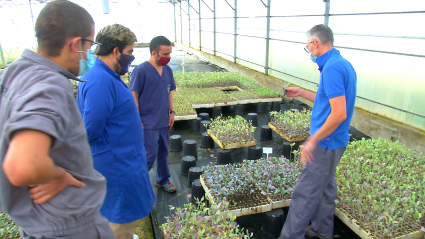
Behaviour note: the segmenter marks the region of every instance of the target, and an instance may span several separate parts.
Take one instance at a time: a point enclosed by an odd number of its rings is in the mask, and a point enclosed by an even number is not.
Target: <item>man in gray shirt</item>
[[[0,210],[8,214],[20,226],[22,238],[67,238],[72,239],[93,238],[112,239],[116,238],[107,221],[99,212],[105,196],[106,184],[105,178],[94,169],[85,127],[73,96],[72,85],[69,79],[78,80],[75,76],[84,72],[89,64],[86,64],[90,54],[86,50],[90,48],[94,37],[94,21],[86,10],[71,2],[64,0],[56,0],[46,5],[37,19],[35,29],[38,42],[38,53],[25,50],[21,57],[0,73],[0,161],[2,166],[0,170]]]

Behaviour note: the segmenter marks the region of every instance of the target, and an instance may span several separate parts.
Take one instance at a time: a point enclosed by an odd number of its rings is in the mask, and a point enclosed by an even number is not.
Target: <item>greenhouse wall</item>
[[[306,44],[306,31],[316,24],[326,24],[333,30],[335,39],[334,45],[355,68],[358,78],[357,107],[425,131],[425,109],[422,105],[425,100],[425,32],[421,25],[425,20],[425,0],[407,0],[403,1],[389,0],[360,0],[356,1],[342,0],[302,0],[188,0],[175,3],[176,25],[183,27],[177,31],[177,42],[201,51],[212,54],[265,74],[316,92],[319,78],[318,66],[310,61],[309,56],[303,49]],[[180,19],[180,6],[184,11]]]

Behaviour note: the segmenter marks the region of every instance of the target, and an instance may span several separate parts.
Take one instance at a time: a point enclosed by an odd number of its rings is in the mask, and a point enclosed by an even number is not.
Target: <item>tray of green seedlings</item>
[[[255,146],[257,143],[254,138],[253,133],[256,128],[252,126],[252,122],[248,121],[238,115],[233,118],[231,117],[211,119],[211,122],[209,126],[208,133],[211,138],[223,149],[230,149],[246,147]]]
[[[271,112],[271,122],[268,124],[270,128],[281,136],[286,140],[290,142],[302,141],[306,139],[311,135],[309,130],[310,126],[311,112],[312,111],[304,109],[301,111],[295,111],[289,110],[282,112]]]
[[[199,178],[205,190],[208,200],[213,204],[224,200],[229,202],[229,209],[232,215],[239,216],[254,214],[270,211],[272,210],[271,202],[265,193],[258,187],[256,179],[246,172],[256,170],[251,168],[256,166],[255,164],[251,164],[247,161],[242,162],[244,163],[238,164],[216,165],[204,167],[204,174]]]
[[[187,101],[185,97],[178,92],[173,93],[173,104],[175,113],[175,117],[173,118],[177,121],[182,120],[188,120],[197,119],[197,115],[195,110],[192,105]]]
[[[289,206],[291,200],[292,194],[297,183],[300,172],[300,161],[291,162],[287,159],[283,157],[279,158],[272,158],[264,159],[256,161],[258,170],[257,170],[251,174],[259,175],[255,177],[258,178],[258,184],[264,193],[269,197],[272,202],[272,209],[280,208]]]
[[[197,205],[191,204],[184,204],[184,208],[175,207],[170,205],[170,211],[174,211],[170,217],[166,217],[167,222],[161,225],[160,227],[163,231],[163,238],[168,239],[195,238],[221,238],[244,239],[252,238],[252,235],[246,235],[243,229],[239,228],[236,222],[236,216],[231,214],[228,209],[229,203],[224,201],[217,204],[213,204],[209,207],[206,207],[205,203],[198,202]],[[192,196],[188,195],[188,199]]]
[[[197,88],[179,88],[180,93],[181,95],[186,97],[187,101],[191,103],[194,108],[210,108],[214,107],[214,100],[207,94],[203,94],[205,93],[209,93],[205,90],[207,89]]]
[[[378,138],[380,139],[354,141],[349,144],[337,168],[336,175],[338,187],[338,192],[336,208],[336,215],[362,238],[384,239],[391,238],[415,239],[424,237],[423,227],[421,230],[421,221],[424,221],[425,209],[425,157],[414,153],[400,143]]]
[[[266,87],[263,86],[253,90],[257,98],[261,99],[261,102],[279,102],[282,100],[281,95],[281,94],[277,92]]]
[[[0,212],[0,238],[7,238],[16,239],[21,238],[19,232],[19,226],[14,223],[6,213]]]

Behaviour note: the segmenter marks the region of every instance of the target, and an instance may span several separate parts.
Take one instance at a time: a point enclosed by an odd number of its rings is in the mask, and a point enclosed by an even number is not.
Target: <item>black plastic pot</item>
[[[220,149],[218,150],[217,159],[217,164],[219,165],[232,164],[232,157],[231,150]]]
[[[204,148],[214,148],[214,143],[213,139],[209,136],[207,132],[203,132],[202,134],[201,143],[201,147]]]
[[[256,112],[258,113],[262,113],[266,112],[266,108],[267,104],[265,103],[257,103],[256,108]]]
[[[200,178],[200,175],[202,175],[202,168],[200,167],[194,166],[196,167],[192,167],[189,169],[188,176],[188,186],[191,187],[193,181]]]
[[[245,106],[243,105],[235,105],[235,109],[234,114],[237,115],[242,115],[244,114],[244,110]]]
[[[200,179],[195,179],[192,183],[192,193],[191,202],[194,204],[196,204],[197,201],[201,201],[201,200],[204,196],[204,200],[202,201],[205,201],[205,193],[204,189],[201,184],[200,181]]]
[[[172,135],[171,137],[170,135],[169,150],[169,151],[173,152],[177,152],[182,151],[183,147],[183,145],[181,135]]]
[[[191,130],[194,131],[199,132],[200,128],[200,123],[202,119],[201,117],[197,117],[197,119],[196,120],[192,120],[191,123]]]
[[[271,111],[280,111],[280,102],[272,102],[271,107]]]
[[[202,120],[200,125],[200,129],[199,131],[201,134],[205,132],[207,132],[208,127],[211,122],[212,121],[206,120]]]
[[[197,147],[196,140],[185,140],[183,144],[183,155],[186,156],[192,156],[196,158],[197,160]]]
[[[291,147],[292,142],[284,141],[283,144],[282,155],[287,159],[291,159],[293,162],[294,156],[292,152],[294,149],[295,151],[294,147]]]
[[[221,117],[222,113],[222,108],[220,107],[216,107],[212,109],[212,117],[214,118]]]
[[[253,146],[248,148],[248,160],[256,160],[262,158],[263,153],[263,149],[262,147],[257,145],[258,146]]]
[[[248,121],[252,121],[252,126],[257,127],[258,127],[258,117],[257,113],[249,113],[248,116]]]
[[[188,176],[189,169],[196,166],[196,160],[194,156],[184,156],[181,161],[181,167],[180,174],[182,174],[184,176]]]
[[[199,113],[199,118],[200,116],[202,120],[209,120],[210,118],[208,113],[204,112],[203,113]]]
[[[263,125],[262,127],[261,125],[260,140],[263,141],[268,141],[272,140],[272,131],[269,127],[268,125]]]
[[[262,233],[263,233],[268,237],[279,237],[285,221],[286,219],[286,215],[282,209],[275,209],[273,210],[265,213],[265,216],[263,220],[262,228]]]

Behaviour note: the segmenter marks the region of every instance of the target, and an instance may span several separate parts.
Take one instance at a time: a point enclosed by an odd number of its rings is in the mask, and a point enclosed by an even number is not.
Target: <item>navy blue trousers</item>
[[[157,171],[156,179],[156,183],[163,185],[169,182],[170,175],[169,171],[168,162],[169,133],[168,127],[167,128],[153,129],[144,129],[145,146],[147,159],[148,170],[150,170],[156,161]]]

